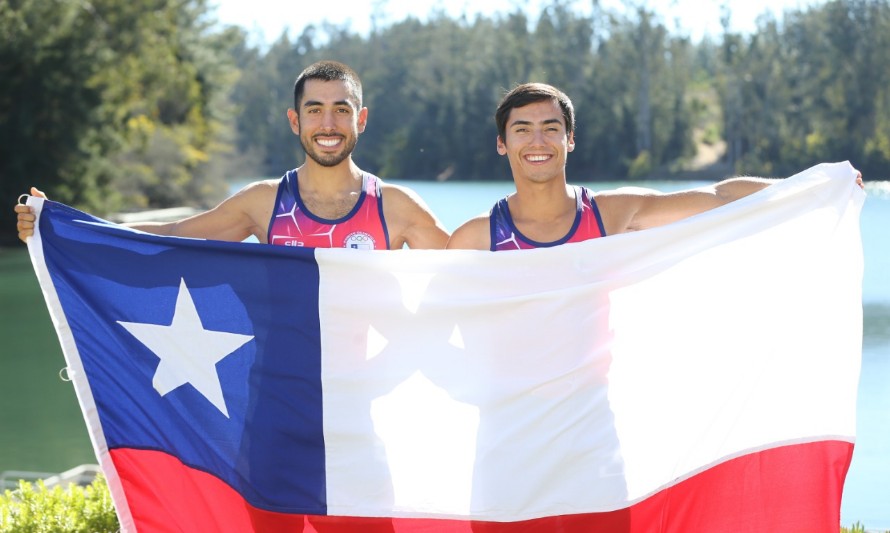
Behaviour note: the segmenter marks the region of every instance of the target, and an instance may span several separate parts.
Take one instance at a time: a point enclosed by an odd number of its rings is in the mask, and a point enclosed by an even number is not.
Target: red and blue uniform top
[[[567,234],[560,239],[550,242],[539,242],[531,239],[522,234],[516,227],[510,213],[506,197],[499,200],[491,210],[490,217],[491,251],[497,251],[539,248],[556,246],[561,244],[584,241],[605,236],[605,232],[600,213],[593,197],[594,192],[585,187],[574,186],[576,202],[576,215],[573,223]]]
[[[389,238],[383,214],[382,198],[379,178],[369,173],[363,173],[362,191],[357,202],[350,212],[338,219],[324,219],[310,212],[300,197],[296,170],[290,170],[283,176],[279,185],[274,211],[269,226],[267,238],[269,244],[277,245],[320,248],[385,249],[389,249]]]

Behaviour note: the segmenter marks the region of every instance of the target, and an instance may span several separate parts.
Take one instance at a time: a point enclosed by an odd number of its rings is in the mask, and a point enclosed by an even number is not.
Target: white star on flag
[[[255,337],[251,336],[204,329],[188,288],[182,278],[172,323],[168,326],[117,321],[122,326],[160,358],[153,380],[153,386],[162,396],[185,384],[189,383],[228,418],[228,413],[215,364]]]

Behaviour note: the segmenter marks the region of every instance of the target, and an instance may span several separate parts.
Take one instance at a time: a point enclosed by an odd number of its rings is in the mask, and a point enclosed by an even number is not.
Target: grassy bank
[[[95,462],[85,425],[71,384],[60,380],[59,373],[65,365],[61,350],[25,247],[0,248],[0,352],[0,427],[0,472],[8,470],[25,470],[47,472],[61,472],[79,464]]]

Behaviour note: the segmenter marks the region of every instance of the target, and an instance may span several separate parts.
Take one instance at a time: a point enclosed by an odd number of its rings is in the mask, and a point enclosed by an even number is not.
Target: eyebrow
[[[308,100],[304,102],[303,107],[320,106],[325,104],[321,101],[313,100]],[[352,107],[352,104],[347,100],[334,101],[333,105],[336,106],[346,105],[347,106]]]
[[[526,125],[528,126],[533,125],[533,121],[521,120],[514,120],[510,125],[510,127],[514,127],[518,125]],[[557,118],[546,119],[540,123],[544,125],[556,123],[557,124],[562,125],[562,121]]]

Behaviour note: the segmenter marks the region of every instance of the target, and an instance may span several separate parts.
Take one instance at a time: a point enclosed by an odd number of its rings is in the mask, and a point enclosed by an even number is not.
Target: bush
[[[870,530],[866,530],[865,526],[858,521],[853,523],[850,528],[841,527],[841,533],[866,533]]]
[[[34,484],[20,480],[17,490],[7,490],[0,498],[0,533],[114,533],[119,531],[119,524],[104,477],[100,476],[87,487],[71,485],[65,490],[60,485],[48,489],[41,480]]]

